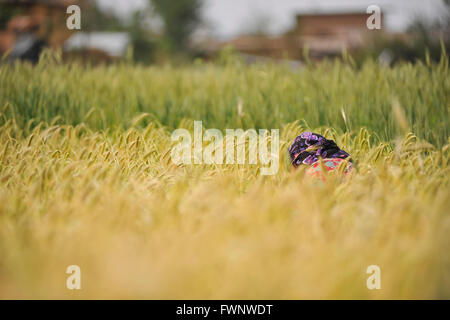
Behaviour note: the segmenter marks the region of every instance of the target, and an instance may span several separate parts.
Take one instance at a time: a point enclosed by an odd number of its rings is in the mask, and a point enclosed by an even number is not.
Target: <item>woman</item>
[[[310,132],[302,132],[294,141],[288,149],[293,168],[296,168],[301,165],[307,165],[311,167],[306,170],[307,175],[320,178],[325,181],[325,177],[322,170],[332,171],[337,169],[342,162],[346,162],[344,172],[346,175],[352,170],[353,166],[350,159],[346,160],[351,156],[348,153],[340,149],[333,140],[329,140],[318,134]],[[321,166],[319,159],[323,160]]]

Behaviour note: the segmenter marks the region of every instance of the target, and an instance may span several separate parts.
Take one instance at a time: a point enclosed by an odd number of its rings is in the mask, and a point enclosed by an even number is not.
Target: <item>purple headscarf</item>
[[[348,153],[340,149],[333,140],[328,140],[324,137],[318,134],[310,132],[303,132],[297,137],[288,149],[292,164],[295,168],[301,164],[308,164],[310,165],[319,160],[319,157],[324,158],[337,158],[344,159],[350,156]]]

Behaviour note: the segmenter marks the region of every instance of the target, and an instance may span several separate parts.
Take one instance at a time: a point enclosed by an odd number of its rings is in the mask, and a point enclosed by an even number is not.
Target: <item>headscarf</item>
[[[329,140],[318,134],[310,132],[303,132],[297,137],[288,149],[292,164],[295,168],[301,164],[306,164],[310,165],[317,161],[320,157],[324,159],[327,158],[335,158],[344,159],[350,156],[348,153],[340,149],[333,140]]]

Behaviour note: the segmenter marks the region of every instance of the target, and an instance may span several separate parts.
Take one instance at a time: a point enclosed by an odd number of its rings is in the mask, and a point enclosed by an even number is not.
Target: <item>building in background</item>
[[[109,62],[126,56],[127,50],[131,44],[131,40],[129,34],[125,32],[77,32],[64,42],[63,48],[64,52],[67,56],[77,56],[88,60],[97,62],[102,61],[107,61]]]
[[[365,41],[375,34],[381,32],[378,30],[368,30],[366,23],[370,14],[357,12],[355,13],[313,14],[297,15],[295,28],[286,35],[293,38],[299,48],[308,47],[311,57],[316,58],[321,58],[327,56],[333,56],[340,55],[344,49],[350,52],[363,46]]]
[[[19,59],[37,62],[42,51],[46,47],[57,49],[63,49],[64,58],[78,58],[92,62],[109,62],[125,56],[130,40],[129,35],[125,32],[85,32],[82,27],[82,31],[69,30],[65,24],[68,17],[67,8],[74,4],[79,5],[82,10],[82,26],[87,25],[89,19],[96,20],[95,2],[84,0],[0,0],[0,10],[10,10],[11,15],[0,31],[0,57],[7,53],[9,59]]]
[[[366,21],[370,15],[364,12],[347,12],[339,13],[300,14],[296,16],[296,26],[281,36],[249,35],[239,36],[229,41],[220,42],[212,41],[208,41],[202,44],[205,49],[208,53],[212,53],[216,52],[225,46],[232,46],[235,50],[244,54],[278,59],[285,58],[296,60],[302,59],[304,50],[307,48],[312,59],[320,59],[324,57],[337,56],[341,54],[344,50],[351,52],[364,46],[367,39],[376,34],[381,33],[381,30],[369,30],[366,25]]]
[[[60,47],[72,32],[66,28],[66,11],[67,7],[79,1],[65,0],[2,0],[0,3],[2,10],[14,10],[15,15],[7,22],[6,27],[0,31],[0,54],[9,53],[9,57],[13,59],[25,59],[33,61],[37,61],[40,53],[45,46],[56,47]]]

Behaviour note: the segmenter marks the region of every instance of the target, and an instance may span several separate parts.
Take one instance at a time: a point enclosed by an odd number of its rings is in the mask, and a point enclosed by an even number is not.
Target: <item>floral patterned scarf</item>
[[[318,134],[310,132],[302,132],[294,141],[288,149],[292,164],[295,168],[302,164],[306,164],[310,165],[318,161],[319,157],[324,159],[329,158],[335,158],[344,159],[350,156],[348,153],[340,149],[333,140],[328,140],[324,137]]]

